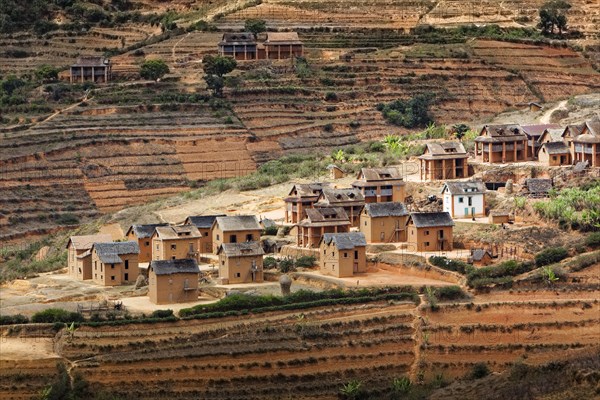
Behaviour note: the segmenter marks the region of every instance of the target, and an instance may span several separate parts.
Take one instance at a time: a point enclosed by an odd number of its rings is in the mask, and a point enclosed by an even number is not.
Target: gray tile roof
[[[425,212],[421,213],[411,213],[410,218],[414,224],[417,228],[432,227],[437,227],[454,226],[454,222],[448,212]]]
[[[219,217],[225,216],[223,213],[218,215],[214,215],[194,216],[188,216],[185,221],[185,224],[189,224],[194,225],[198,228],[205,229],[209,229],[212,225],[216,218]]]
[[[365,206],[365,212],[371,217],[405,216],[409,214],[404,204],[399,202],[383,202],[381,203],[367,203]]]
[[[475,141],[480,142],[497,142],[521,140],[526,140],[527,137],[519,125],[515,124],[504,124],[502,125],[485,125],[482,129],[479,136],[475,138]]]
[[[482,194],[486,192],[486,188],[484,183],[480,181],[468,181],[466,182],[446,182],[442,189],[442,194],[446,189],[453,195]]]
[[[528,178],[525,183],[529,193],[548,193],[552,188],[552,179],[536,178]]]
[[[159,239],[165,240],[168,239],[177,239],[198,238],[202,236],[198,229],[195,225],[183,225],[179,226],[160,226],[155,228],[155,231]]]
[[[542,135],[545,130],[548,129],[560,129],[561,127],[560,125],[556,124],[535,124],[531,125],[521,125],[521,129],[529,138],[534,137]]]
[[[71,65],[74,67],[101,66],[105,66],[110,64],[110,60],[102,56],[79,56],[75,64]]]
[[[228,257],[243,256],[255,256],[264,255],[264,251],[259,241],[250,241],[252,242],[230,243],[222,243],[218,250],[216,254],[224,254]]]
[[[169,275],[179,273],[192,273],[199,274],[199,268],[196,260],[192,259],[177,259],[175,260],[165,260],[151,261],[149,268],[153,270],[156,275]]]
[[[152,236],[156,227],[165,226],[169,225],[166,223],[162,223],[158,224],[149,224],[133,225],[128,229],[127,236],[132,230],[138,239],[144,238],[148,238]]]
[[[366,240],[364,234],[361,232],[350,232],[348,233],[325,233],[321,239],[324,243],[328,245],[333,242],[338,250],[350,250],[356,247],[366,246]]]
[[[262,230],[262,229],[256,217],[251,215],[246,215],[244,216],[232,216],[216,217],[215,223],[223,232],[230,231],[253,230]]]
[[[324,188],[319,198],[319,203],[333,206],[337,205],[341,205],[355,203],[364,203],[364,197],[362,193],[357,189],[353,188],[342,188],[334,189]]]
[[[306,209],[307,217],[303,222],[313,223],[332,222],[349,222],[348,216],[344,209],[340,207],[322,207],[318,208]]]
[[[466,154],[466,151],[462,143],[458,142],[449,141],[447,142],[439,142],[427,143],[427,152],[434,156],[438,156]]]
[[[256,39],[253,33],[249,32],[234,32],[232,33],[224,33],[221,40],[220,45],[229,44],[229,45],[236,44],[256,44]]]
[[[570,151],[566,144],[562,142],[547,142],[542,145],[543,148],[545,148],[547,153],[550,154],[563,154],[570,153]]]
[[[487,253],[491,258],[491,255],[488,250],[482,249],[473,249],[472,252],[471,256],[474,261],[481,261],[485,256]]]
[[[565,129],[561,128],[552,128],[550,129],[546,129],[542,135],[538,138],[539,143],[546,142],[558,142],[562,141],[562,135]]]
[[[314,182],[309,184],[295,184],[290,191],[288,195],[295,198],[302,197],[318,197],[323,189],[330,187],[329,183]]]
[[[363,179],[367,181],[382,181],[398,179],[400,180],[403,179],[397,168],[391,167],[385,168],[362,168],[358,175],[358,179]]]
[[[97,243],[94,243],[93,247],[96,251],[102,263],[121,263],[122,259],[118,256],[126,254],[139,254],[140,251],[138,243],[134,241],[127,241],[123,242]]]

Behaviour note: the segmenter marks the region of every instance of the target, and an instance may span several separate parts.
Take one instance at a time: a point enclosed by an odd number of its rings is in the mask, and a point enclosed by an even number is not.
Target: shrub
[[[277,265],[277,261],[274,257],[268,256],[269,257],[265,257],[263,261],[263,268],[266,269],[272,269],[276,267]]]
[[[443,300],[454,300],[459,299],[467,297],[465,293],[459,286],[445,286],[435,289],[435,295],[438,299]]]
[[[540,267],[558,262],[568,257],[568,252],[565,248],[561,247],[554,248],[548,248],[536,254],[535,258],[535,262],[536,266]]]
[[[278,268],[281,273],[287,273],[295,270],[294,263],[295,262],[291,259],[284,259],[279,262],[279,264]]]
[[[65,323],[78,322],[83,322],[84,318],[82,314],[75,312],[70,312],[66,310],[57,308],[51,308],[34,314],[31,319],[31,322],[36,323],[50,323],[61,322]]]
[[[376,142],[371,142],[369,145],[369,151],[372,152],[381,152],[381,153],[385,152],[385,144],[381,142],[375,141]]]
[[[457,272],[462,274],[466,274],[475,269],[471,265],[467,263],[460,260],[455,260],[440,256],[432,256],[428,259],[430,263],[438,267],[443,269]]]
[[[263,235],[267,235],[272,236],[277,235],[278,229],[279,229],[278,226],[269,226],[263,230]]]
[[[326,132],[332,132],[334,131],[334,127],[333,124],[329,123],[323,126],[323,130]]]
[[[16,315],[4,315],[0,316],[0,325],[22,324],[25,324],[29,322],[29,318],[23,315],[19,314],[14,314]]]
[[[169,69],[166,63],[162,60],[158,59],[159,60],[148,60],[143,63],[140,68],[140,76],[144,79],[156,80],[160,78],[169,73]]]
[[[433,118],[429,109],[432,103],[433,95],[428,93],[423,94],[419,94],[412,98],[407,100],[397,100],[387,104],[378,104],[377,109],[382,112],[383,117],[389,122],[394,125],[402,126],[407,128],[424,127],[433,122]]]
[[[325,95],[325,100],[328,101],[334,101],[338,100],[338,97],[336,93],[334,92],[327,92]]]
[[[349,126],[354,129],[355,129],[359,128],[361,124],[360,123],[359,121],[354,120],[349,123]],[[376,143],[375,141],[374,143]]]
[[[585,240],[585,245],[591,248],[595,248],[600,247],[600,232],[594,232],[587,236]]]
[[[151,318],[168,318],[173,316],[173,310],[169,309],[164,309],[166,310],[156,310],[151,314]]]
[[[316,263],[316,257],[314,256],[300,256],[296,261],[296,267],[313,267]]]
[[[506,285],[512,283],[512,277],[522,273],[529,272],[535,268],[535,264],[530,262],[519,262],[512,260],[493,266],[490,266],[471,270],[467,276],[467,283],[469,286],[477,289],[491,285]]]
[[[471,371],[469,375],[471,379],[479,379],[489,375],[490,371],[486,363],[480,362],[481,363],[477,363],[473,366]]]

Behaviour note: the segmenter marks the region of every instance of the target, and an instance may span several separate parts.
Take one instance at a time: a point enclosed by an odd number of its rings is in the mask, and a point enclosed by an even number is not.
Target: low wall
[[[305,248],[289,245],[284,245],[281,249],[280,256],[285,257],[294,258],[298,258],[302,256],[314,256],[319,261],[319,250],[311,248]]]

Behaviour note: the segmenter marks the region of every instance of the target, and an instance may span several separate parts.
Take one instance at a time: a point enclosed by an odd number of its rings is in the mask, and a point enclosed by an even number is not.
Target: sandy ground
[[[359,287],[382,286],[390,285],[391,286],[402,286],[406,285],[415,286],[447,286],[456,285],[453,283],[434,279],[430,279],[410,274],[410,272],[403,270],[399,272],[384,270],[379,270],[376,272],[369,272],[346,278],[339,278],[326,275],[317,270],[309,272],[303,272],[304,275],[316,277],[325,277],[329,280],[349,287]]]
[[[0,361],[17,360],[34,360],[60,358],[53,350],[53,338],[43,338],[39,337],[33,338],[14,338],[0,337]]]
[[[157,305],[151,302],[147,296],[137,296],[135,297],[123,297],[121,300],[129,312],[134,313],[147,313],[163,309],[170,309],[176,312],[184,308],[192,307],[201,304],[211,304],[219,300],[211,297],[201,297],[198,301],[194,302],[161,305]]]
[[[118,223],[115,223],[111,224],[104,225],[100,228],[99,233],[102,234],[107,234],[111,235],[112,239],[115,240],[120,240],[124,238],[125,234]]]

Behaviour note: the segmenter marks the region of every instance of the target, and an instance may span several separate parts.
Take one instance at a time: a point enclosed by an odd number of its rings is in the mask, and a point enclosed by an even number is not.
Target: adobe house
[[[112,66],[109,59],[99,56],[82,56],[77,59],[76,63],[70,66],[70,83],[77,83],[92,82],[97,83],[108,83],[112,78]]]
[[[260,59],[280,60],[303,56],[303,44],[300,40],[297,32],[266,32],[266,40],[259,45],[258,54]]]
[[[529,111],[535,112],[539,111],[543,109],[543,107],[540,103],[534,102],[529,102],[528,105]]]
[[[213,253],[213,246],[212,239],[213,235],[212,228],[213,224],[217,217],[222,217],[226,215],[220,214],[218,215],[192,216],[188,216],[184,222],[184,225],[194,225],[198,230],[201,236],[199,242],[199,249],[200,253]]]
[[[180,226],[164,226],[156,227],[152,239],[152,245],[153,249],[152,254],[154,260],[185,259],[190,258],[198,259],[200,248],[200,242],[201,236],[199,230],[193,225],[182,225]]]
[[[295,224],[306,218],[306,209],[313,208],[314,203],[316,203],[323,189],[330,187],[329,183],[311,183],[309,184],[295,184],[288,195],[289,196],[283,199],[286,204],[285,213],[285,222]]]
[[[572,145],[571,147],[572,140],[576,137],[581,134],[585,126],[585,121],[584,123],[567,125],[564,129],[562,135],[561,133],[561,138],[565,143],[571,150],[571,155],[573,158]]]
[[[364,198],[362,194],[359,190],[352,188],[334,189],[328,188],[324,188],[319,196],[318,201],[314,204],[314,208],[333,207],[340,207],[344,209],[351,223],[352,227],[358,227],[360,220],[360,214],[365,204]]]
[[[219,55],[224,56],[231,57],[239,61],[250,60],[254,60],[258,58],[257,51],[257,42],[253,33],[247,32],[241,32],[239,33],[224,33],[221,40],[218,44]]]
[[[334,180],[340,179],[344,177],[344,172],[341,168],[336,165],[332,164],[331,164],[326,167],[329,171],[330,175],[330,179],[336,179]]]
[[[320,208],[306,209],[307,217],[297,225],[297,245],[301,247],[315,248],[319,246],[319,242],[325,233],[344,233],[349,231],[351,224],[347,215],[343,208],[339,207],[331,207],[327,208],[324,207]]]
[[[140,253],[138,259],[138,263],[149,263],[152,259],[152,243],[151,239],[153,234],[156,227],[165,226],[169,225],[165,223],[160,224],[155,224],[133,225],[129,228],[125,236],[130,241],[137,241],[140,248]]]
[[[475,266],[485,266],[489,265],[493,263],[493,257],[491,253],[487,250],[483,249],[471,249],[471,255],[468,257],[467,262]]]
[[[388,202],[384,203],[367,203],[364,208],[360,216],[360,230],[365,236],[367,243],[388,242],[406,242],[407,239],[406,226],[409,214],[404,204],[397,202]]]
[[[105,234],[98,234],[96,235],[91,235],[71,236],[68,241],[66,247],[68,251],[67,265],[69,275],[76,279],[83,280],[92,279],[92,267],[91,254],[90,250],[95,242],[111,242],[112,238],[111,235]]]
[[[131,241],[125,242],[95,243],[91,249],[93,281],[104,286],[116,286],[126,284],[134,284],[140,272],[138,266],[139,247],[137,242]]]
[[[196,259],[177,259],[175,260],[155,260],[151,261],[148,271],[148,295],[151,302],[155,304],[167,304],[193,302],[198,300],[199,274],[199,268]]]
[[[522,125],[520,126],[523,133],[527,136],[528,146],[529,147],[528,152],[532,155],[532,159],[536,159],[541,146],[539,139],[542,135],[546,129],[558,129],[562,126],[555,124],[536,124],[534,125]]]
[[[527,137],[522,131],[519,125],[513,125],[507,124],[505,125],[485,125],[480,132],[479,136],[475,140],[475,156],[480,162],[493,163],[518,162],[530,160]]]
[[[263,258],[264,252],[260,242],[256,241],[251,242],[235,243],[222,243],[217,250],[217,254],[219,258],[219,277],[222,284],[251,283],[256,283],[263,282]]]
[[[453,230],[454,222],[448,212],[425,212],[421,213],[411,213],[407,222],[408,237],[407,242],[411,245],[410,249],[417,252],[438,251],[451,251],[453,248]]]
[[[421,180],[432,180],[464,178],[468,177],[468,165],[467,163],[468,155],[462,143],[458,142],[441,142],[439,143],[428,143],[423,155],[419,156],[420,164],[420,172]]]
[[[571,155],[569,147],[563,140],[562,135],[565,129],[550,128],[552,129],[545,129],[543,134],[539,138],[538,140],[540,147],[538,154],[538,160],[542,163],[548,166],[554,166],[571,165]]]
[[[485,197],[486,188],[484,183],[480,181],[472,181],[470,182],[446,182],[443,187],[441,192],[443,196],[443,211],[448,212],[452,218],[462,218],[483,217],[486,215],[485,208],[486,208]]]
[[[572,139],[571,148],[574,163],[587,161],[591,167],[600,167],[600,118],[597,116],[591,120],[585,122],[580,134]]]
[[[552,179],[538,178],[529,178],[525,180],[525,186],[526,190],[530,197],[540,198],[541,197],[548,197],[551,190],[553,186]]]
[[[358,189],[364,197],[366,203],[383,202],[405,202],[405,183],[397,168],[388,167],[390,168],[362,168],[357,177],[356,181],[352,183],[352,187]]]
[[[510,221],[510,213],[506,211],[491,211],[489,214],[488,218],[488,222],[491,224],[498,224],[509,223]]]
[[[215,254],[222,243],[240,243],[245,242],[260,241],[262,230],[259,222],[256,217],[247,215],[248,216],[229,216],[217,217],[213,223],[212,229],[213,231],[213,247]]]
[[[347,233],[328,233],[324,234],[319,244],[320,258],[320,268],[322,273],[340,278],[345,277],[351,277],[358,273],[364,273],[367,271],[366,256],[366,243],[365,235],[361,232],[349,232]]]

